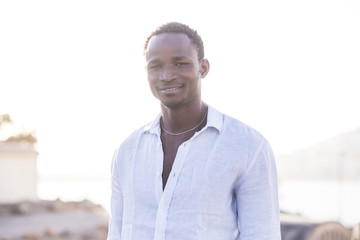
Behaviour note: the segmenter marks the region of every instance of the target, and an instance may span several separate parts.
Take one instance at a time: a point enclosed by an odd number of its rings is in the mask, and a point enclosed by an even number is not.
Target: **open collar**
[[[223,116],[220,112],[208,105],[208,110],[207,123],[204,129],[210,128],[214,128],[221,132],[223,127]],[[151,134],[155,134],[159,136],[160,136],[161,132],[160,126],[161,112],[155,119],[154,121],[144,126],[143,130],[143,134],[147,132]]]

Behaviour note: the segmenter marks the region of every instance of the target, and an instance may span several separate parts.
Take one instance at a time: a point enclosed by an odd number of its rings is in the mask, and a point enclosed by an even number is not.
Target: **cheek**
[[[147,79],[150,86],[150,87],[155,84],[156,80],[155,76],[153,75],[155,74],[149,74],[148,72],[147,77]]]
[[[153,82],[158,80],[159,78],[159,73],[160,75],[159,71],[148,71],[147,74],[147,78],[149,82]]]
[[[148,83],[151,91],[154,96],[156,96],[156,80],[154,78],[150,78],[148,75]]]

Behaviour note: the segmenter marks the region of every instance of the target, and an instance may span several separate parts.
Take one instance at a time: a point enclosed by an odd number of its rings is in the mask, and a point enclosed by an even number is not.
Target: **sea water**
[[[352,226],[355,224],[360,223],[360,181],[315,181],[294,180],[290,181],[283,181],[279,183],[279,201],[281,210],[293,213],[297,213],[311,220],[320,221],[337,221],[347,226]]]
[[[340,182],[332,181],[281,181],[279,184],[279,198],[280,210],[295,214],[299,214],[311,220],[318,221],[338,221],[347,226],[352,226],[357,223],[360,223],[360,181],[344,181]],[[107,212],[110,208],[110,182],[108,178],[95,179],[91,178],[87,179],[70,179],[65,178],[61,179],[40,179],[38,186],[38,195],[40,199],[47,199],[51,200],[59,198],[64,201],[80,201],[87,199],[104,207]]]

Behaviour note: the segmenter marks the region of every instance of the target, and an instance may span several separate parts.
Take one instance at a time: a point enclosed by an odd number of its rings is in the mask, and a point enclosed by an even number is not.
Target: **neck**
[[[162,106],[162,123],[164,128],[169,131],[175,133],[185,131],[192,128],[198,124],[204,117],[207,111],[207,105],[201,101],[197,104],[193,104],[190,106],[177,109],[172,109]]]

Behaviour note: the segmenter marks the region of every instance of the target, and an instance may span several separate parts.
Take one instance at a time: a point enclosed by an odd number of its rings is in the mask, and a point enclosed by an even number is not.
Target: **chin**
[[[161,105],[167,108],[172,109],[178,109],[182,107],[183,105],[184,107],[184,103],[179,101],[160,101]]]

